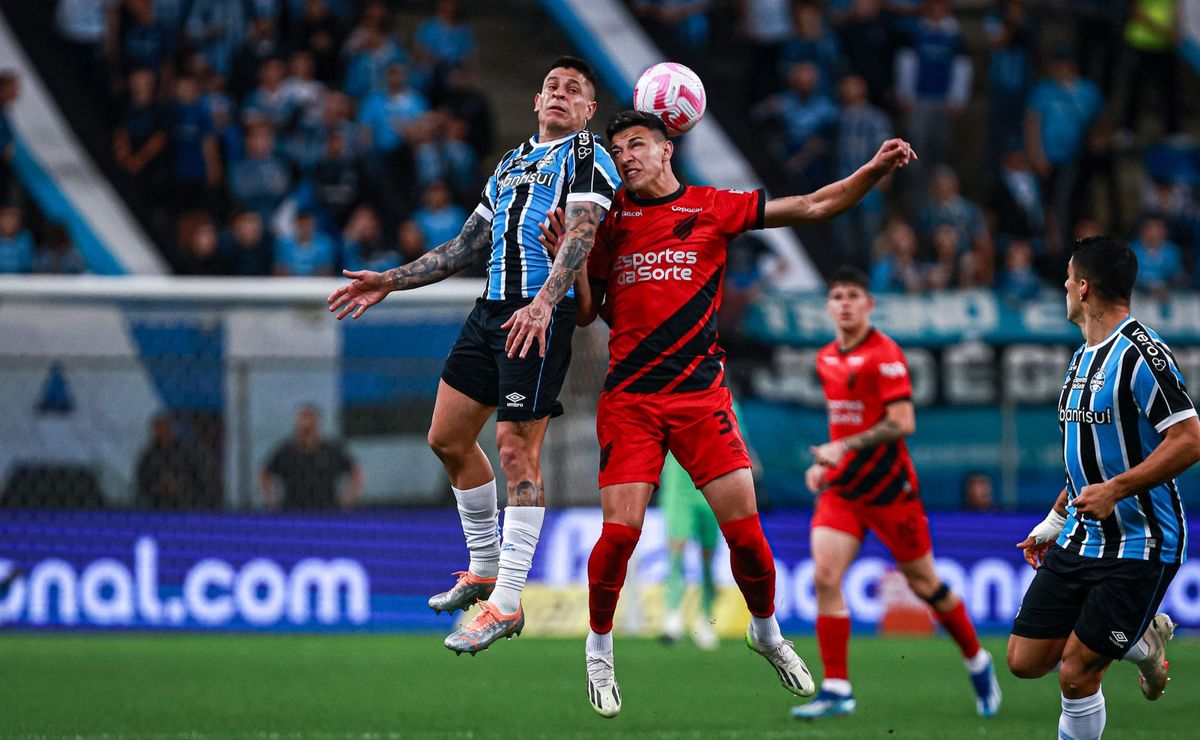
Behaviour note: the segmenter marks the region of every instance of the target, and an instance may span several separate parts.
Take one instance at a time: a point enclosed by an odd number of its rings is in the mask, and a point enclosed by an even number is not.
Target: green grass
[[[855,639],[850,651],[859,711],[854,717],[801,725],[788,717],[793,702],[766,663],[740,644],[728,640],[715,653],[702,653],[689,645],[667,648],[646,640],[618,639],[616,657],[624,704],[622,716],[603,721],[589,707],[585,691],[582,640],[525,639],[503,642],[479,657],[455,656],[441,646],[439,636],[265,636],[31,635],[0,635],[0,736],[321,737],[597,738],[601,737],[748,738],[802,736],[806,738],[1032,738],[1053,736],[1060,707],[1056,676],[1026,682],[1001,674],[1005,703],[999,718],[977,719],[964,669],[948,639]],[[1131,664],[1115,665],[1107,679],[1108,727],[1105,739],[1198,737],[1197,714],[1190,702],[1200,695],[1200,641],[1179,640],[1171,645],[1173,688],[1154,706],[1142,700]],[[815,642],[806,638],[796,646],[817,667]],[[1003,640],[988,640],[993,655],[1003,655]]]

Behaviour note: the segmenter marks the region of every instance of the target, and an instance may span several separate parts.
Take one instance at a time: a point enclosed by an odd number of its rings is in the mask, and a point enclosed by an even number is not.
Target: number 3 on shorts
[[[728,412],[724,410],[718,410],[713,412],[713,417],[717,419],[720,424],[719,433],[723,435],[733,431],[733,422],[730,420]]]

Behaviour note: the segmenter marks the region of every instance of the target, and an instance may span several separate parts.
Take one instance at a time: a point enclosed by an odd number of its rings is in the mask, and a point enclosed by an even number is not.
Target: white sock
[[[981,648],[973,657],[964,661],[968,671],[972,674],[978,673],[986,668],[990,662],[990,656],[987,651]]]
[[[613,640],[612,631],[604,634],[599,634],[589,629],[585,649],[586,653],[591,654],[611,654],[613,651]]]
[[[496,586],[488,601],[503,614],[513,614],[519,609],[521,596],[533,559],[545,513],[544,507],[508,505],[504,510],[503,535]]]
[[[821,684],[821,690],[833,693],[846,698],[852,694],[852,689],[849,681],[845,679],[840,679],[824,678]]]
[[[752,639],[761,647],[770,647],[784,641],[776,617],[772,615],[766,618],[751,616],[750,631]]]
[[[497,522],[498,514],[495,479],[473,489],[462,490],[452,487],[470,556],[469,572],[478,577],[485,578],[495,578],[499,569],[500,543]]]
[[[1144,633],[1139,640],[1134,643],[1122,657],[1123,660],[1139,664],[1147,659],[1150,655],[1151,651],[1151,647]]]
[[[1061,701],[1062,707],[1058,728],[1058,736],[1060,740],[1100,740],[1106,721],[1106,711],[1102,690],[1098,689],[1097,694],[1079,699],[1069,699],[1064,696]]]

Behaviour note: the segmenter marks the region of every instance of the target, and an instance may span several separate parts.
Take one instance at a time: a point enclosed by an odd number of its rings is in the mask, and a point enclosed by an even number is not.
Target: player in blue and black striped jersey
[[[1176,477],[1200,459],[1200,423],[1173,354],[1161,338],[1130,315],[1130,300],[1137,273],[1137,259],[1125,243],[1106,237],[1091,237],[1075,242],[1066,282],[1068,318],[1082,329],[1086,343],[1073,354],[1058,402],[1067,483],[1049,515],[1018,545],[1037,572],[1017,613],[1008,647],[1008,665],[1019,678],[1042,677],[1061,662],[1059,681],[1063,696],[1058,737],[1099,738],[1105,725],[1105,705],[1100,683],[1112,659],[1137,663],[1142,692],[1150,701],[1160,698],[1168,681],[1165,647],[1175,628],[1168,614],[1154,614],[1187,553],[1186,524]]]
[[[545,514],[540,452],[549,419],[563,412],[557,399],[569,364],[576,311],[572,286],[591,249],[597,227],[611,204],[620,179],[605,147],[585,126],[596,111],[594,72],[585,61],[563,56],[552,63],[533,102],[538,122],[538,133],[502,158],[458,236],[410,263],[386,272],[345,271],[352,281],[329,296],[329,309],[356,318],[392,291],[420,287],[446,278],[488,255],[487,291],[476,303],[445,363],[428,439],[450,476],[471,559],[453,587],[430,598],[429,606],[439,612],[466,609],[478,601],[481,612],[467,625],[447,636],[444,645],[457,653],[485,650],[497,639],[519,634],[525,622],[520,600]],[[500,546],[495,475],[476,439],[494,411],[497,416],[496,443],[509,490]],[[539,241],[544,214],[559,207],[565,211],[567,235],[553,259]]]

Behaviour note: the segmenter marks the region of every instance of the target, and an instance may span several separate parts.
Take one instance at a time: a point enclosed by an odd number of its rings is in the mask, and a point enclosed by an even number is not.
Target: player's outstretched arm
[[[473,212],[468,218],[457,236],[433,249],[412,262],[382,273],[368,270],[342,272],[353,281],[337,289],[327,299],[330,312],[340,311],[336,317],[340,320],[350,315],[356,320],[371,306],[381,301],[392,291],[412,289],[440,281],[464,269],[490,248],[492,242],[490,221]]]
[[[764,206],[764,227],[795,226],[816,221],[828,220],[852,208],[884,177],[917,157],[910,144],[902,139],[896,138],[884,142],[871,160],[849,176],[809,194],[771,199]]]
[[[1098,520],[1108,517],[1119,500],[1162,484],[1176,477],[1200,460],[1200,422],[1195,416],[1171,425],[1163,433],[1163,439],[1145,460],[1122,473],[1099,484],[1085,486],[1072,503],[1079,515]]]
[[[530,304],[516,311],[501,328],[510,330],[505,347],[509,357],[519,356],[524,358],[536,340],[539,356],[545,356],[546,333],[553,310],[574,282],[577,272],[584,266],[595,239],[597,229],[607,210],[604,206],[587,200],[568,203],[565,221],[565,234],[546,282]]]
[[[574,284],[577,307],[576,326],[584,327],[592,324],[599,313],[604,298],[605,288],[603,283],[598,281],[594,284],[589,280],[586,264],[577,271]],[[541,231],[539,241],[553,259],[557,255],[566,232],[564,211],[560,207],[547,213],[547,220],[538,225]]]
[[[916,431],[914,404],[908,400],[894,401],[886,407],[886,416],[868,430],[811,448],[816,463],[835,468],[847,451],[870,449],[909,436]]]

